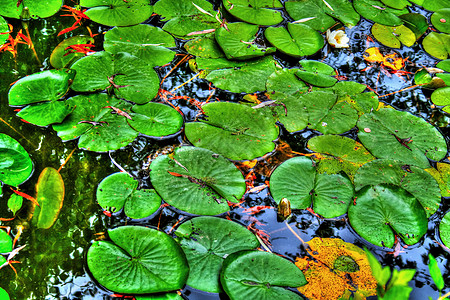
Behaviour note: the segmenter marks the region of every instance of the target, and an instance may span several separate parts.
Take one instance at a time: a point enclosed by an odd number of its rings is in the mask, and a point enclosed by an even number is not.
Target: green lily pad
[[[275,25],[283,21],[282,15],[280,11],[274,10],[274,8],[284,8],[280,1],[276,0],[223,0],[223,5],[228,12],[235,17],[245,22],[253,24],[262,25],[266,26]]]
[[[125,27],[116,27],[106,33],[104,39],[104,49],[112,54],[116,54],[120,52],[127,52],[141,59],[143,63],[152,67],[165,65],[173,60],[175,56],[175,52],[167,48],[175,47],[175,40],[171,35],[159,28],[145,24],[138,24],[140,25]]]
[[[164,201],[177,208],[184,211],[195,214],[210,215],[216,215],[228,211],[229,207],[227,201],[232,202],[238,202],[245,192],[246,188],[245,182],[242,174],[235,166],[224,157],[206,149],[191,147],[183,147],[176,150],[174,155],[165,155],[159,156],[152,162],[151,167],[150,177],[152,184]]]
[[[215,38],[215,33],[209,33],[188,41],[188,42],[184,44],[184,47],[189,53],[198,57],[209,58],[221,58],[225,57],[225,55]]]
[[[449,6],[449,1],[447,0],[408,0],[415,3],[430,11],[436,11],[444,8],[448,8]]]
[[[326,218],[333,218],[345,214],[354,194],[352,182],[347,178],[338,174],[319,174],[311,159],[304,157],[294,157],[284,162],[275,169],[270,178],[270,191],[275,201],[279,202],[281,199],[286,198],[290,201],[292,209],[304,209],[308,208],[312,205],[315,212]]]
[[[0,299],[5,300],[10,300],[9,294],[4,289],[0,287]]]
[[[69,46],[76,45],[85,45],[94,43],[94,39],[89,36],[75,36],[66,39],[59,43],[52,52],[50,58],[50,63],[54,68],[58,69],[62,68],[69,67],[76,61],[85,55],[84,53],[76,52],[71,53]]]
[[[422,40],[422,45],[425,51],[432,56],[441,59],[447,59],[450,54],[450,35],[442,33],[440,34],[435,32],[431,32]]]
[[[114,110],[106,106],[111,106],[125,112],[131,113],[131,105],[114,97],[110,97],[105,94],[93,94],[91,95],[79,95],[66,100],[69,105],[75,107],[74,111],[60,124],[54,124],[53,129],[58,132],[58,136],[64,141],[71,140],[80,137],[78,144],[79,148],[84,148],[91,151],[104,152],[111,150],[116,150],[129,144],[138,136],[138,132],[128,126],[127,118],[118,114],[112,114]]]
[[[450,74],[446,73],[441,73],[443,74],[436,74],[436,77],[440,79],[444,82],[445,85],[450,86]]]
[[[0,253],[8,253],[12,251],[13,249],[13,245],[12,247],[13,242],[10,236],[4,230],[0,229]]]
[[[383,25],[376,23],[372,26],[371,31],[372,33],[377,40],[384,45],[393,48],[400,48],[403,43],[406,47],[410,47],[414,44],[416,40],[416,36],[412,30],[407,27],[403,25],[397,26],[395,27]]]
[[[331,76],[335,75],[334,69],[330,66],[321,62],[310,60],[299,60],[300,68],[296,74],[299,78],[308,83],[320,87],[329,87],[334,85],[337,81],[337,79]]]
[[[188,277],[189,269],[185,256],[180,246],[169,236],[163,232],[150,228],[134,226],[123,226],[107,231],[111,241],[95,241],[87,252],[87,265],[93,276],[98,282],[106,288],[117,293],[140,294],[163,292],[179,289],[183,287]],[[118,271],[121,275],[117,276]]]
[[[438,10],[432,14],[431,19],[431,21],[434,27],[441,32],[446,33],[450,33],[450,7],[446,8],[445,8]]]
[[[60,174],[56,169],[47,166],[41,173],[38,179],[38,183],[36,185],[36,199],[39,204],[35,209],[32,222],[40,229],[47,229],[51,227],[57,219],[63,204],[65,191],[64,182]]]
[[[404,189],[410,193],[419,201],[426,213],[427,217],[429,217],[436,212],[439,207],[441,200],[441,195],[439,186],[435,179],[426,171],[420,168],[402,163],[394,160],[386,159],[377,159],[362,166],[356,173],[354,182],[356,192],[368,185],[388,184],[398,186]]]
[[[399,16],[404,22],[404,26],[408,27],[411,31],[413,31],[416,37],[416,40],[420,38],[427,30],[429,26],[426,17],[418,13],[408,13],[410,14],[406,14]]]
[[[411,3],[407,0],[381,0],[382,3],[386,5],[393,8],[401,10],[402,9],[406,8],[406,7],[411,5]]]
[[[252,93],[265,90],[268,77],[275,71],[277,62],[270,55],[262,58],[244,62],[237,62],[228,60],[224,58],[213,59],[203,58],[197,58],[197,64],[199,69],[210,71],[206,77],[207,80],[212,82],[216,87],[236,93]]]
[[[450,59],[445,60],[441,61],[436,65],[436,67],[441,69],[447,72],[450,72]]]
[[[265,30],[265,36],[270,43],[283,53],[296,57],[311,55],[320,50],[324,45],[324,40],[321,34],[314,29],[304,24],[297,24],[287,23],[287,29],[284,27],[270,27]]]
[[[128,53],[123,52],[113,55],[105,51],[101,51],[89,56],[82,58],[72,65],[72,69],[76,71],[76,75],[71,88],[76,91],[81,92],[92,92],[102,90],[111,87],[116,95],[121,98],[140,104],[146,103],[153,99],[157,94],[159,87],[159,78],[152,66],[145,65],[143,60],[136,57]]]
[[[274,115],[285,128],[290,132],[294,132],[302,130],[308,126],[309,115],[306,106],[302,100],[303,100],[305,96],[299,96],[294,95],[290,96],[287,96],[277,100],[272,104],[275,105],[272,109]]]
[[[307,19],[303,23],[321,32],[324,32],[336,23],[335,18],[342,22],[345,26],[350,27],[356,26],[360,19],[359,14],[354,9],[350,1],[344,0],[327,0],[326,2],[329,6],[326,5],[324,1],[320,0],[297,1],[287,1],[285,4],[286,11],[295,21]]]
[[[159,0],[154,6],[154,10],[156,14],[161,15],[163,21],[168,21],[164,25],[162,29],[172,34],[177,37],[189,39],[205,30],[209,32],[219,27],[221,23],[215,17],[217,13],[213,8],[213,5],[209,2],[205,0]]]
[[[215,37],[218,43],[226,55],[227,59],[245,60],[248,59],[263,56],[275,52],[276,48],[265,48],[259,47],[253,43],[256,37],[255,36],[259,29],[258,25],[253,25],[241,22],[229,23],[226,28],[222,27],[215,31]]]
[[[385,108],[361,116],[357,124],[359,129],[358,136],[363,145],[376,157],[398,160],[406,164],[414,165],[423,168],[429,168],[429,159],[438,161],[445,157],[447,150],[447,146],[445,140],[439,131],[423,119],[415,116],[407,112],[399,111],[393,109]]]
[[[103,179],[97,187],[96,196],[98,203],[103,209],[115,213],[124,207],[125,214],[129,217],[135,219],[139,219],[147,217],[157,211],[161,203],[161,199],[154,190],[143,189],[141,190],[137,190],[138,182],[131,177],[126,173],[118,173],[114,173]]]
[[[308,148],[321,154],[318,170],[321,173],[326,172],[329,174],[336,174],[343,170],[350,178],[353,178],[357,170],[363,165],[375,159],[363,145],[356,141],[347,137],[335,135],[323,135],[311,138],[308,142]]]
[[[137,295],[135,297],[136,300],[183,300],[185,299],[176,293],[172,292],[173,293],[157,293],[149,295],[145,295],[141,296]]]
[[[259,242],[255,235],[240,224],[224,219],[213,217],[197,217],[181,224],[175,232],[177,239],[186,255],[190,268],[189,279],[188,277],[187,284],[192,287],[204,291],[214,293],[218,293],[223,291],[219,282],[219,274],[224,260],[229,254],[243,250],[250,250],[259,246]]]
[[[442,106],[446,106],[450,105],[450,86],[448,87],[440,88],[434,91],[431,96],[431,100],[435,105]]]
[[[379,1],[375,0],[354,0],[353,5],[356,11],[363,17],[377,23],[388,26],[399,26],[403,24],[403,20],[399,16],[404,14],[408,14],[410,12],[405,8],[400,10],[388,7]]]
[[[2,45],[8,41],[9,33],[9,28],[8,24],[4,18],[0,16],[0,45]]]
[[[301,296],[284,288],[284,286],[293,287],[299,287],[307,283],[302,271],[289,261],[273,253],[257,251],[240,251],[229,255],[225,260],[220,275],[220,280],[223,288],[231,300],[260,299],[275,299],[298,300],[303,299]]]
[[[206,119],[199,122],[190,122],[185,125],[185,134],[189,141],[195,146],[209,149],[226,157],[233,160],[241,160],[254,159],[274,150],[275,148],[273,141],[278,137],[279,131],[272,116],[268,113],[240,104],[225,102],[208,103],[202,107],[206,115]]]
[[[135,25],[145,21],[150,17],[153,11],[153,8],[147,0],[129,0],[125,1],[121,0],[80,0],[80,6],[86,7],[90,8],[84,13],[93,21],[108,26],[126,26]]]
[[[7,135],[0,132],[0,181],[6,184],[13,186],[17,186],[21,184],[27,180],[31,175],[33,171],[33,163],[25,149],[15,140]]]
[[[331,88],[338,97],[338,103],[341,101],[346,101],[357,111],[359,116],[365,113],[368,113],[375,109],[377,109],[379,104],[378,97],[374,92],[368,92],[362,93],[366,89],[365,85],[350,81],[339,81]]]
[[[23,197],[16,194],[12,194],[8,200],[7,204],[9,211],[10,209],[15,216],[17,212],[19,210],[20,210],[23,204]],[[1,196],[1,192],[0,194]]]
[[[63,0],[50,0],[42,1],[28,0],[24,0],[20,2],[13,0],[0,0],[0,15],[6,17],[20,19],[22,12],[24,8],[28,8],[30,17],[34,19],[41,18],[46,18],[51,16],[58,12],[63,4]]]
[[[391,187],[380,185],[376,186],[368,187],[357,193],[356,205],[350,205],[348,212],[349,221],[354,230],[363,238],[373,244],[391,249],[394,245],[396,233],[406,244],[411,245],[417,243],[427,231],[427,218],[424,210],[416,198],[403,189],[396,187]]]
[[[277,69],[268,77],[266,85],[268,94],[270,93],[272,99],[274,94],[278,95],[282,94],[282,98],[301,92],[306,92],[308,89],[307,85],[296,76],[295,77],[296,69],[290,69],[284,68],[282,69]]]
[[[437,182],[439,186],[441,193],[442,197],[450,197],[450,164],[444,163],[439,163],[439,161],[436,165],[436,169],[434,168],[429,168],[424,170],[431,174]]]
[[[440,237],[442,242],[448,247],[450,247],[450,212],[447,212],[440,223],[439,228]]]

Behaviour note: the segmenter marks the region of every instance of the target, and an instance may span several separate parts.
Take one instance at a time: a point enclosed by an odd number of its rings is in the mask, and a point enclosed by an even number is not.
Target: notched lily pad
[[[6,134],[0,133],[0,181],[6,184],[13,186],[17,186],[21,184],[27,180],[31,175],[33,171],[33,163],[25,149],[15,140]]]
[[[329,175],[325,173],[322,174],[318,173],[316,168],[311,159],[304,157],[294,157],[284,162],[275,169],[270,178],[270,191],[275,201],[279,202],[281,199],[286,198],[290,201],[292,209],[304,209],[308,208],[312,205],[315,212],[327,218],[333,218],[342,215],[347,212],[348,206],[352,199],[354,193],[352,184],[350,180],[342,175],[336,174]]]
[[[432,14],[431,18],[431,22],[435,28],[441,32],[446,33],[450,33],[450,7],[449,7],[438,10]]]
[[[176,150],[174,154],[158,156],[151,164],[151,168],[150,177],[152,184],[164,201],[177,208],[184,211],[195,214],[210,215],[216,215],[225,212],[229,210],[228,201],[237,203],[245,192],[246,188],[245,182],[242,174],[232,163],[222,156],[215,153],[209,150],[195,147],[183,147]]]
[[[276,0],[223,0],[223,5],[228,12],[235,17],[239,19],[248,23],[268,26],[277,24],[283,21],[283,18],[281,12],[274,9],[284,8],[280,1]]]
[[[94,278],[104,287],[117,293],[136,294],[142,294],[163,292],[175,290],[182,288],[187,280],[189,269],[185,256],[180,246],[169,236],[163,232],[150,228],[134,226],[123,226],[107,231],[111,241],[96,241],[92,244],[87,253],[87,265]],[[116,276],[118,271],[122,276]]]
[[[308,83],[320,87],[329,87],[334,85],[337,81],[337,79],[331,76],[335,75],[334,69],[330,66],[321,62],[309,60],[299,60],[300,68],[296,74],[299,78]]]
[[[431,32],[422,40],[422,45],[425,51],[432,56],[441,59],[447,59],[450,54],[450,34]]]
[[[403,43],[406,47],[410,47],[414,44],[416,40],[416,36],[412,30],[407,27],[403,25],[397,26],[395,27],[383,25],[376,23],[372,26],[371,31],[372,33],[377,40],[384,45],[393,48],[400,48]]]

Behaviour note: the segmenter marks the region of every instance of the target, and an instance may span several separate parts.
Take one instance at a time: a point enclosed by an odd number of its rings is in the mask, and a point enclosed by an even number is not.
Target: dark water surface
[[[77,150],[61,172],[66,188],[64,205],[54,226],[48,230],[38,230],[30,226],[28,222],[30,203],[26,202],[15,221],[0,224],[11,226],[15,235],[19,224],[25,227],[17,245],[28,245],[14,258],[22,262],[14,265],[18,273],[17,278],[10,267],[0,270],[0,286],[7,290],[13,299],[110,299],[111,292],[105,291],[90,278],[85,266],[85,254],[91,242],[109,228],[127,224],[155,226],[160,222],[160,228],[168,233],[175,223],[189,217],[167,208],[158,211],[156,215],[140,221],[131,220],[119,213],[110,218],[103,214],[95,199],[96,186],[106,176],[118,170],[111,161],[109,155]],[[74,19],[56,16],[43,20],[30,21],[30,32],[37,51],[45,66],[39,65],[26,45],[19,45],[18,57],[14,59],[10,53],[0,53],[0,118],[0,132],[5,133],[19,141],[29,153],[35,165],[34,175],[20,189],[33,196],[38,174],[47,166],[58,168],[72,150],[76,148],[76,141],[62,143],[53,130],[24,123],[15,115],[14,109],[8,106],[7,92],[11,83],[22,77],[44,69],[49,69],[48,58],[52,50],[64,38],[56,36],[59,31],[71,25]],[[306,211],[295,211],[288,223],[305,242],[314,237],[337,237],[361,247],[366,246],[377,255],[382,264],[402,269],[413,268],[418,270],[410,286],[414,288],[411,299],[438,298],[438,292],[429,275],[427,266],[428,252],[437,258],[445,279],[450,273],[444,266],[448,266],[449,253],[445,252],[436,242],[439,238],[437,227],[445,212],[449,210],[449,202],[444,200],[438,212],[430,218],[428,234],[417,244],[406,248],[397,256],[387,254],[390,250],[368,244],[353,231],[344,218],[333,220],[323,220]],[[365,73],[360,71],[368,66],[361,55],[366,48],[381,45],[367,40],[371,25],[369,21],[362,21],[359,25],[346,31],[350,39],[350,49],[331,49],[327,46],[311,58],[323,61],[336,69],[350,80],[369,85],[381,95],[387,94],[412,85],[412,77],[388,76],[380,72],[380,66],[375,66]],[[151,187],[148,178],[141,170],[145,158],[167,145],[187,144],[180,134],[170,139],[162,141],[140,136],[131,145],[109,154],[114,160],[141,181],[141,187]],[[448,137],[448,117],[437,109],[432,109],[428,90],[413,89],[379,99],[398,108],[423,117],[439,128]],[[273,251],[293,259],[304,254],[301,243],[288,229],[284,223],[278,221],[275,210],[267,209],[253,216],[263,224],[256,226],[269,234]],[[415,72],[420,66],[435,66],[437,61],[425,53],[419,46],[396,51],[404,58],[409,57],[404,70]],[[307,140],[318,132],[307,130],[291,134],[282,129],[280,139],[287,142],[294,151],[307,153],[305,147]],[[186,95],[204,102],[209,94],[207,82],[198,78],[177,90],[177,95]],[[163,88],[169,90],[183,83],[194,75],[186,65],[181,65],[164,83]],[[276,206],[266,188],[259,193],[245,196],[244,208],[260,205]],[[182,292],[185,297],[191,299],[226,299],[225,295],[208,294],[187,288]],[[180,106],[185,114],[185,121],[192,121],[197,113],[194,107],[181,99],[172,103]],[[230,217],[248,226],[253,220],[240,208],[231,210]],[[6,201],[12,193],[5,186],[0,201],[0,218],[12,215],[7,210]],[[216,96],[222,100],[237,101],[242,99],[243,95],[217,91]],[[89,26],[100,33],[108,28],[92,24]],[[176,62],[159,70],[163,77]],[[267,178],[259,176],[254,186],[262,185]],[[293,66],[296,61],[284,61],[282,56],[279,61],[287,66]],[[72,35],[86,34],[85,30],[77,29]],[[152,18],[147,22],[159,26],[158,19]],[[95,50],[101,50],[101,34]],[[21,26],[19,21],[7,20],[15,26]],[[356,132],[351,130],[347,136],[354,137]],[[448,286],[443,293],[450,291]],[[430,13],[422,12],[428,17]]]

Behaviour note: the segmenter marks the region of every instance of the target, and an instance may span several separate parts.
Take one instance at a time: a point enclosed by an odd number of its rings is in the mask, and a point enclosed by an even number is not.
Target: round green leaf
[[[323,87],[329,87],[334,85],[337,81],[337,79],[331,76],[335,75],[334,69],[330,66],[321,62],[310,60],[299,60],[300,68],[296,74],[299,78],[308,83],[316,86]]]
[[[170,106],[159,103],[152,103],[154,102],[141,105],[135,105],[132,107],[133,115],[131,113],[132,119],[128,121],[129,125],[137,131],[145,135],[159,137],[170,135],[179,131],[183,124],[183,118],[180,113]]]
[[[415,116],[407,112],[385,108],[361,116],[357,125],[359,129],[358,136],[364,146],[375,156],[379,158],[384,158],[397,160],[407,164],[415,165],[422,168],[429,168],[429,162],[427,158],[438,161],[445,157],[447,150],[447,146],[445,140],[440,132],[434,127],[421,118]]]
[[[450,86],[450,74],[448,73],[442,73],[440,74],[436,74],[436,77],[440,79],[444,82],[445,85]]]
[[[0,253],[8,253],[12,251],[13,249],[13,245],[12,247],[13,242],[10,236],[4,230],[0,229]]]
[[[205,0],[159,0],[154,6],[155,13],[161,16],[163,21],[169,21],[161,28],[177,37],[189,39],[193,37],[204,30],[211,32],[211,30],[219,27],[221,23],[214,16],[218,13],[213,9],[213,5],[209,2]]]
[[[228,211],[229,207],[227,201],[234,202],[238,202],[245,192],[246,188],[245,182],[242,174],[233,164],[223,157],[209,150],[195,147],[183,147],[176,150],[174,155],[167,155],[159,156],[152,162],[151,167],[150,177],[152,184],[164,201],[177,208],[190,213],[206,215],[216,215]]]
[[[23,197],[16,194],[12,194],[8,200],[8,204],[7,202],[8,207],[12,212],[14,215],[18,212],[17,211],[21,209],[23,202]]]
[[[444,8],[448,8],[450,5],[449,0],[424,0],[423,3],[417,3],[427,10],[432,11],[436,11]],[[412,0],[412,2],[417,2],[417,0]]]
[[[256,37],[256,34],[260,28],[256,25],[240,22],[236,23],[228,23],[227,28],[223,27],[219,28],[215,31],[215,38],[228,59],[246,60],[247,59],[263,56],[270,53],[275,52],[275,48],[262,48],[253,43]]]
[[[225,57],[225,55],[215,39],[215,33],[210,33],[191,40],[184,44],[184,47],[189,53],[198,57],[209,58],[218,58]]]
[[[35,207],[35,211],[33,215],[33,223],[36,223],[37,228],[44,229],[50,228],[56,220],[62,207],[64,198],[65,189],[63,180],[60,174],[56,169],[47,166],[41,173],[38,179],[38,182],[36,186],[36,199],[39,204],[40,205]]]
[[[279,94],[283,94],[285,96],[292,95],[298,92],[304,92],[308,90],[308,88],[306,84],[295,76],[296,69],[290,69],[285,68],[281,69],[277,69],[268,77],[266,85],[268,93],[275,94],[275,93]]]
[[[86,7],[90,8],[84,13],[93,21],[108,26],[129,26],[138,24],[148,19],[151,15],[153,11],[153,8],[147,0],[129,0],[125,1],[121,0],[80,0],[80,6]]]
[[[239,19],[248,23],[268,26],[277,24],[283,21],[283,16],[282,18],[281,12],[271,8],[282,8],[283,6],[280,1],[276,0],[223,0],[223,4],[226,9],[230,14]]]
[[[281,199],[286,198],[290,201],[292,209],[305,209],[310,207],[312,203],[315,212],[327,218],[333,218],[346,213],[353,196],[353,185],[349,179],[339,174],[318,174],[314,165],[310,158],[302,157],[295,157],[284,162],[274,170],[270,178],[270,191],[275,201],[279,202]]]
[[[113,55],[105,51],[101,51],[89,56],[83,58],[79,60],[72,65],[72,69],[76,70],[76,75],[71,88],[76,91],[83,92],[91,92],[105,89],[111,87],[119,98],[124,98],[135,103],[141,104],[146,103],[153,99],[157,94],[159,87],[159,78],[152,66],[148,66],[140,59],[128,53],[123,52]]]
[[[94,94],[90,95],[78,95],[67,100],[68,104],[75,108],[73,112],[60,124],[54,124],[53,129],[58,132],[58,136],[64,141],[71,140],[80,137],[78,146],[91,151],[104,152],[111,150],[116,150],[129,144],[138,136],[138,132],[134,130],[128,125],[126,116],[114,114],[114,110],[107,106],[113,107],[122,111],[130,113],[131,105],[105,94]]]
[[[243,250],[250,250],[259,246],[259,242],[255,235],[245,228],[237,223],[224,219],[212,217],[198,217],[185,222],[179,226],[175,233],[178,237],[178,241],[186,255],[190,268],[189,279],[188,277],[187,284],[192,287],[201,290],[213,293],[223,292],[219,282],[219,274],[224,260],[229,254]]]
[[[10,298],[8,294],[4,289],[0,287],[0,299],[5,300],[10,300]]]
[[[19,105],[25,105],[45,101],[55,101],[63,97],[68,91],[70,79],[73,79],[74,72],[69,70],[48,70],[46,71],[38,72],[26,77],[24,77],[17,81],[11,88],[8,94],[9,104],[14,106]]]
[[[298,287],[306,284],[307,282],[301,270],[289,261],[273,253],[257,251],[240,251],[229,255],[225,260],[220,275],[220,280],[223,288],[231,300],[259,299],[263,300],[274,299],[298,300],[303,298],[299,295],[293,292],[283,288],[283,286]]]
[[[138,181],[129,176],[127,173],[120,172],[118,173],[114,173],[108,176],[101,181],[97,188],[96,195],[97,201],[100,206],[104,209],[112,212],[116,212],[123,208],[126,201],[132,194],[136,189],[138,185]]]
[[[0,15],[11,18],[20,19],[21,15],[24,8],[28,8],[29,10],[30,17],[34,19],[39,18],[46,18],[51,16],[58,12],[63,4],[63,0],[48,0],[44,1],[26,0],[21,1],[9,0],[0,0]]]
[[[450,35],[442,33],[440,34],[435,32],[431,32],[423,39],[422,43],[424,50],[430,55],[439,59],[447,59],[450,53]]]
[[[189,270],[185,256],[179,245],[169,235],[154,229],[135,226],[123,226],[107,231],[112,241],[95,241],[87,252],[87,262],[89,269],[96,280],[106,288],[117,293],[140,294],[163,292],[179,289],[183,287],[187,279]]]
[[[165,65],[173,60],[175,56],[175,52],[166,48],[175,47],[175,40],[171,35],[159,28],[145,24],[139,24],[139,25],[127,27],[116,27],[106,33],[104,41],[104,49],[112,54],[116,54],[120,52],[127,52],[141,59],[143,63],[152,67]]]
[[[279,131],[272,116],[262,111],[241,104],[225,102],[206,103],[202,108],[208,118],[199,122],[190,122],[185,125],[185,134],[189,141],[195,146],[209,149],[224,156],[233,160],[239,160],[254,159],[274,150],[275,146],[273,142],[278,136]]]
[[[355,82],[349,81],[339,81],[331,88],[336,95],[338,95],[338,101],[346,101],[357,111],[359,116],[365,113],[369,113],[373,110],[378,108],[379,103],[377,95],[373,92],[369,92],[363,93],[367,86]]]
[[[356,11],[363,17],[367,19],[371,20],[376,23],[389,26],[399,26],[403,24],[403,20],[399,16],[404,14],[408,14],[409,12],[406,8],[401,10],[396,9],[384,6],[380,1],[374,0],[354,0],[353,5]]]
[[[450,212],[447,212],[440,223],[439,228],[440,237],[442,242],[448,247],[450,247]]]
[[[385,159],[377,159],[362,166],[356,173],[354,182],[356,191],[358,191],[367,185],[389,184],[398,186],[404,189],[413,195],[420,202],[428,217],[435,213],[439,207],[441,200],[441,195],[438,183],[429,173],[422,169],[414,166],[407,165],[397,161]]]
[[[273,103],[278,106],[274,107],[274,111],[278,119],[284,126],[289,132],[294,132],[302,130],[308,126],[308,121],[309,115],[305,105],[303,101],[302,102],[303,97],[299,96],[292,95],[277,101]]]
[[[283,53],[296,57],[299,57],[314,54],[322,48],[324,44],[324,40],[321,34],[307,25],[301,24],[296,24],[288,23],[287,28],[283,27],[270,27],[265,30],[265,36],[270,43]]]
[[[0,45],[2,45],[8,41],[9,31],[10,31],[8,25],[8,24],[4,18],[0,16]]]
[[[416,40],[420,38],[427,30],[429,26],[426,17],[418,13],[410,13],[408,14],[400,15],[399,17],[405,22],[404,26],[408,27],[411,31],[413,31],[416,37]]]
[[[38,103],[33,105],[29,105],[22,109],[16,115],[21,118],[30,123],[40,126],[47,126],[54,123],[60,123],[72,112],[73,108],[68,105],[65,101],[53,101],[49,102]]]
[[[403,25],[398,26],[394,27],[383,25],[376,23],[372,26],[371,31],[372,33],[377,40],[384,45],[393,48],[400,48],[403,43],[406,47],[410,47],[414,44],[416,40],[416,36],[412,30],[407,27]]]
[[[450,72],[450,59],[445,60],[441,61],[436,65],[436,67],[441,69],[447,72]]]
[[[349,221],[354,230],[362,237],[371,243],[383,247],[392,248],[395,240],[394,234],[397,234],[406,244],[411,245],[417,243],[427,231],[427,218],[425,212],[419,202],[413,196],[403,189],[396,187],[391,187],[379,185],[377,186],[369,187],[362,190],[357,194],[356,205],[350,205],[348,212]]]
[[[436,90],[432,93],[431,98],[432,102],[436,105],[442,106],[450,104],[450,87],[443,87],[445,88],[440,88]]]
[[[0,133],[0,181],[6,184],[13,186],[17,186],[26,181],[31,175],[33,171],[33,164],[27,152],[17,141],[5,134]]]
[[[154,189],[142,189],[140,190],[135,190],[131,196],[126,202],[124,208],[125,214],[129,217],[133,219],[140,219],[145,218],[151,215],[157,211],[161,204],[161,199]]]
[[[59,43],[52,52],[50,58],[50,63],[54,68],[58,69],[66,67],[70,67],[73,63],[85,55],[84,53],[76,52],[72,53],[68,47],[72,45],[87,44],[91,44],[95,41],[92,37],[88,36],[75,36],[66,39]]]

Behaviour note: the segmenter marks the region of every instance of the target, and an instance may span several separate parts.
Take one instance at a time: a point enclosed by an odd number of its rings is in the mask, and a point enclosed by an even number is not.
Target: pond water
[[[183,133],[164,140],[158,140],[140,136],[131,144],[124,148],[108,153],[95,153],[78,149],[76,141],[62,142],[51,128],[42,128],[22,122],[15,114],[14,108],[8,106],[7,93],[11,84],[20,78],[38,71],[51,68],[48,61],[51,51],[65,36],[55,36],[61,30],[72,25],[73,20],[58,13],[54,17],[29,22],[30,34],[42,65],[37,62],[31,50],[25,45],[19,45],[17,57],[13,57],[10,53],[0,53],[0,132],[8,134],[19,142],[28,152],[34,164],[34,174],[20,189],[33,196],[38,174],[47,166],[58,169],[72,150],[77,149],[61,171],[66,187],[64,204],[57,221],[50,230],[39,230],[32,227],[29,222],[30,204],[28,200],[13,221],[0,222],[0,226],[11,226],[13,235],[17,234],[17,226],[22,225],[25,229],[17,244],[26,246],[15,258],[22,263],[14,265],[18,275],[9,267],[0,270],[0,286],[9,292],[12,299],[110,299],[111,292],[105,290],[94,281],[87,270],[85,256],[90,244],[109,229],[126,224],[135,224],[158,227],[168,233],[173,232],[173,227],[190,216],[169,207],[163,208],[149,218],[137,221],[129,219],[122,213],[117,213],[110,217],[104,215],[95,198],[96,187],[103,178],[118,170],[113,160],[138,179],[142,188],[151,187],[148,177],[141,169],[148,156],[156,153],[166,146],[188,145]],[[435,241],[439,240],[437,225],[450,207],[447,201],[443,201],[437,213],[430,218],[426,236],[417,244],[403,249],[397,256],[389,254],[389,250],[374,246],[359,237],[349,225],[346,218],[322,219],[305,210],[294,211],[288,223],[305,242],[316,236],[339,238],[362,247],[367,246],[384,265],[402,269],[407,268],[418,269],[411,285],[413,289],[410,299],[425,299],[429,296],[437,300],[438,292],[430,277],[426,263],[429,252],[436,257],[444,277],[449,276],[448,265],[449,254]],[[362,53],[366,48],[375,46],[388,51],[386,47],[368,39],[372,23],[363,19],[358,25],[345,31],[350,39],[350,49],[335,49],[327,46],[309,59],[320,60],[336,69],[349,80],[368,85],[382,96],[413,85],[411,76],[385,75],[376,64],[369,71],[360,71],[370,65],[364,61]],[[267,188],[258,193],[246,194],[241,208],[234,208],[227,216],[248,226],[256,218],[260,223],[254,226],[269,234],[273,251],[293,260],[305,254],[300,242],[283,222],[278,221],[275,209],[269,208],[253,215],[246,213],[243,209],[256,206],[277,207]],[[417,88],[380,98],[381,101],[424,118],[439,128],[448,140],[448,117],[440,110],[431,106],[429,91]],[[422,66],[434,66],[438,61],[424,52],[419,43],[412,47],[405,47],[397,52],[404,58],[408,57],[405,70],[413,73]],[[320,133],[312,130],[289,133],[282,128],[279,140],[287,143],[293,151],[307,153],[306,140]],[[185,95],[204,102],[210,93],[207,80],[196,78],[176,91],[177,95]],[[162,89],[169,90],[180,85],[195,75],[186,64],[182,64],[163,82]],[[226,295],[207,294],[188,287],[181,292],[186,299],[226,299]],[[184,112],[186,122],[195,120],[197,108],[183,100],[175,100],[171,102]],[[272,169],[287,158],[276,151],[260,161],[261,167]],[[13,192],[4,186],[0,201],[0,217],[10,216],[6,201]],[[244,95],[217,90],[214,97],[227,101],[241,101]],[[176,58],[170,65],[156,69],[162,79],[180,59]],[[286,66],[294,66],[297,61],[281,56],[276,56],[280,63]],[[268,178],[259,174],[254,182],[255,186],[263,185]],[[102,33],[109,28],[90,23],[94,32]],[[156,16],[145,22],[159,27],[161,23]],[[96,41],[96,51],[101,50],[102,34]],[[182,47],[184,41],[178,40],[178,53],[185,53]],[[21,22],[7,19],[16,28],[20,28]],[[414,8],[412,9],[429,17],[431,13]],[[356,137],[356,129],[345,134],[350,137]],[[67,36],[81,33],[75,31]],[[450,292],[449,286],[443,292]]]

